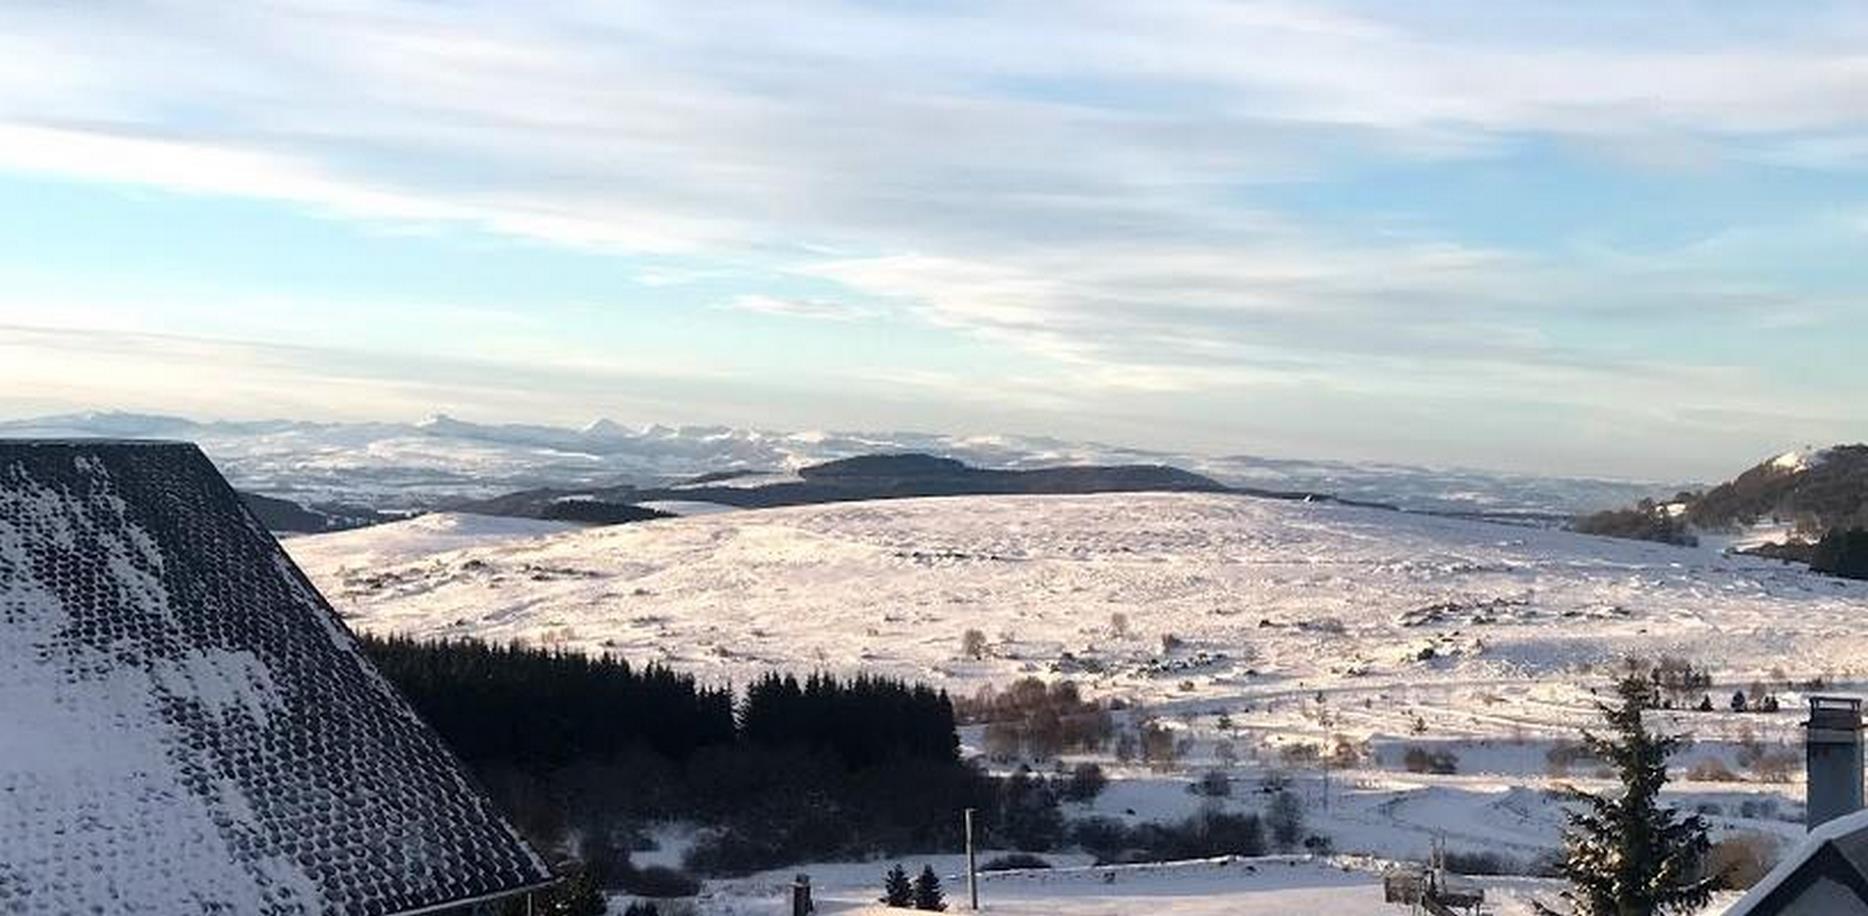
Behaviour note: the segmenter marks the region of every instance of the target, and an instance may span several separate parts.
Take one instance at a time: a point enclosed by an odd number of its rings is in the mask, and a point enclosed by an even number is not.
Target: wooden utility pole
[[[975,808],[966,808],[964,813],[965,848],[966,856],[967,881],[971,910],[979,911],[978,876],[976,857],[974,829]]]

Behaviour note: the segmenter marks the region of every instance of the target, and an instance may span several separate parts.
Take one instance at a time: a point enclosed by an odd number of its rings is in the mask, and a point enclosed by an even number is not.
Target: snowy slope
[[[1274,674],[1306,680],[1400,678],[1416,682],[1545,676],[1636,652],[1670,651],[1719,660],[1728,669],[1760,672],[1786,662],[1807,673],[1852,666],[1868,643],[1857,626],[1864,586],[1805,575],[1787,567],[1686,549],[1433,517],[1229,496],[1147,494],[1076,497],[982,497],[843,504],[673,519],[538,538],[515,537],[430,562],[423,543],[389,547],[397,538],[428,539],[432,521],[295,539],[288,545],[339,608],[365,627],[430,635],[470,632],[483,637],[544,639],[670,661],[739,680],[769,665],[806,663],[930,676],[960,689],[1046,667],[1066,652],[1107,664],[1111,686],[1162,692],[1141,668],[1162,660],[1158,636],[1172,631],[1196,651],[1228,655],[1196,673],[1197,682],[1266,683]],[[988,633],[996,657],[978,662],[955,659],[961,633],[971,627]],[[1119,611],[1133,622],[1129,638],[1114,638],[1109,619]],[[513,581],[521,569],[554,569],[550,576]],[[392,590],[370,584],[383,575],[402,583]],[[397,556],[413,561],[385,566],[372,558]],[[1440,659],[1415,659],[1429,645]]]
[[[341,613],[367,631],[527,640],[656,661],[738,684],[767,669],[881,672],[933,683],[960,695],[1027,675],[1073,678],[1095,695],[1124,698],[1190,741],[1182,769],[1161,773],[1104,759],[1116,781],[1085,813],[1140,820],[1184,818],[1202,804],[1187,788],[1204,768],[1224,765],[1222,741],[1238,750],[1235,778],[1248,785],[1273,769],[1287,771],[1311,807],[1312,823],[1348,851],[1418,857],[1434,839],[1527,861],[1555,846],[1562,815],[1556,784],[1596,784],[1593,768],[1553,769],[1545,755],[1594,718],[1595,689],[1624,655],[1679,654],[1713,670],[1718,701],[1755,681],[1826,675],[1838,691],[1861,691],[1857,670],[1868,644],[1860,619],[1868,586],[1812,576],[1787,566],[1690,549],[1437,517],[1220,494],[928,498],[728,513],[536,536],[519,534],[386,566],[363,562],[397,527],[300,538],[288,544]],[[1698,738],[1676,762],[1679,772],[1710,759],[1742,772],[1735,751],[1747,735],[1778,751],[1795,747],[1801,695],[1778,687],[1780,714],[1664,713],[1662,725]],[[1718,829],[1799,835],[1799,785],[1756,782],[1675,784],[1682,804],[1705,805]],[[1334,774],[1289,759],[1295,746],[1354,744],[1362,759]],[[1457,755],[1454,775],[1406,772],[1403,752],[1416,745]],[[980,660],[960,657],[961,635],[971,628],[985,633],[990,651]]]
[[[299,563],[320,568],[333,567],[367,570],[427,560],[435,555],[484,545],[497,544],[578,530],[587,526],[572,522],[481,515],[449,512],[428,514],[401,521],[348,531],[349,538],[330,538],[322,535],[292,539],[291,554]]]

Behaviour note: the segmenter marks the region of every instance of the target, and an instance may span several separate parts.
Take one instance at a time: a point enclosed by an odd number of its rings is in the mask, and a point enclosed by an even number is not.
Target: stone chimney
[[[1806,829],[1813,829],[1825,822],[1863,809],[1864,789],[1862,700],[1853,698],[1811,696],[1806,732],[1807,811]]]

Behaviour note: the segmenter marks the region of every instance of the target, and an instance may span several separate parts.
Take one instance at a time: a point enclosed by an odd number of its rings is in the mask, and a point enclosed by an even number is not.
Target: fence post
[[[810,879],[808,874],[801,873],[796,876],[792,890],[792,916],[808,916],[815,912],[812,896]]]
[[[978,878],[974,831],[975,809],[969,807],[964,811],[967,881],[971,909],[975,911],[979,910]]]

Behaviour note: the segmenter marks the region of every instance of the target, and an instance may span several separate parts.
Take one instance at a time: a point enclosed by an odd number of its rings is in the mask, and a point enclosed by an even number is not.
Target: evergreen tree
[[[558,884],[530,895],[529,904],[526,896],[510,897],[501,909],[504,916],[520,916],[531,913],[541,916],[600,916],[607,912],[607,902],[593,875],[586,869],[578,868],[564,876]]]
[[[1734,693],[1730,701],[1730,707],[1733,712],[1743,712],[1747,710],[1748,704],[1747,699],[1742,689]]]
[[[1659,805],[1657,796],[1667,780],[1666,760],[1681,742],[1678,736],[1652,734],[1643,723],[1643,711],[1654,706],[1652,685],[1633,675],[1618,682],[1619,706],[1598,705],[1614,734],[1604,737],[1585,731],[1582,738],[1595,757],[1609,763],[1623,784],[1620,794],[1594,794],[1570,790],[1583,809],[1566,812],[1568,824],[1563,836],[1565,858],[1560,868],[1572,887],[1563,893],[1574,916],[1648,916],[1695,911],[1706,903],[1720,876],[1699,877],[1701,861],[1710,848],[1705,820],[1696,815],[1682,816],[1676,807]],[[1540,913],[1558,913],[1539,904]]]
[[[930,866],[924,866],[923,870],[914,882],[913,904],[915,909],[929,911],[942,911],[947,909],[939,878]]]
[[[880,898],[881,902],[890,907],[901,908],[910,908],[914,903],[914,888],[903,866],[898,863],[886,873],[884,883],[884,895]]]
[[[1848,530],[1835,529],[1828,532],[1815,547],[1810,563],[1813,570],[1843,577],[1860,579],[1868,578],[1868,530],[1857,528]]]

